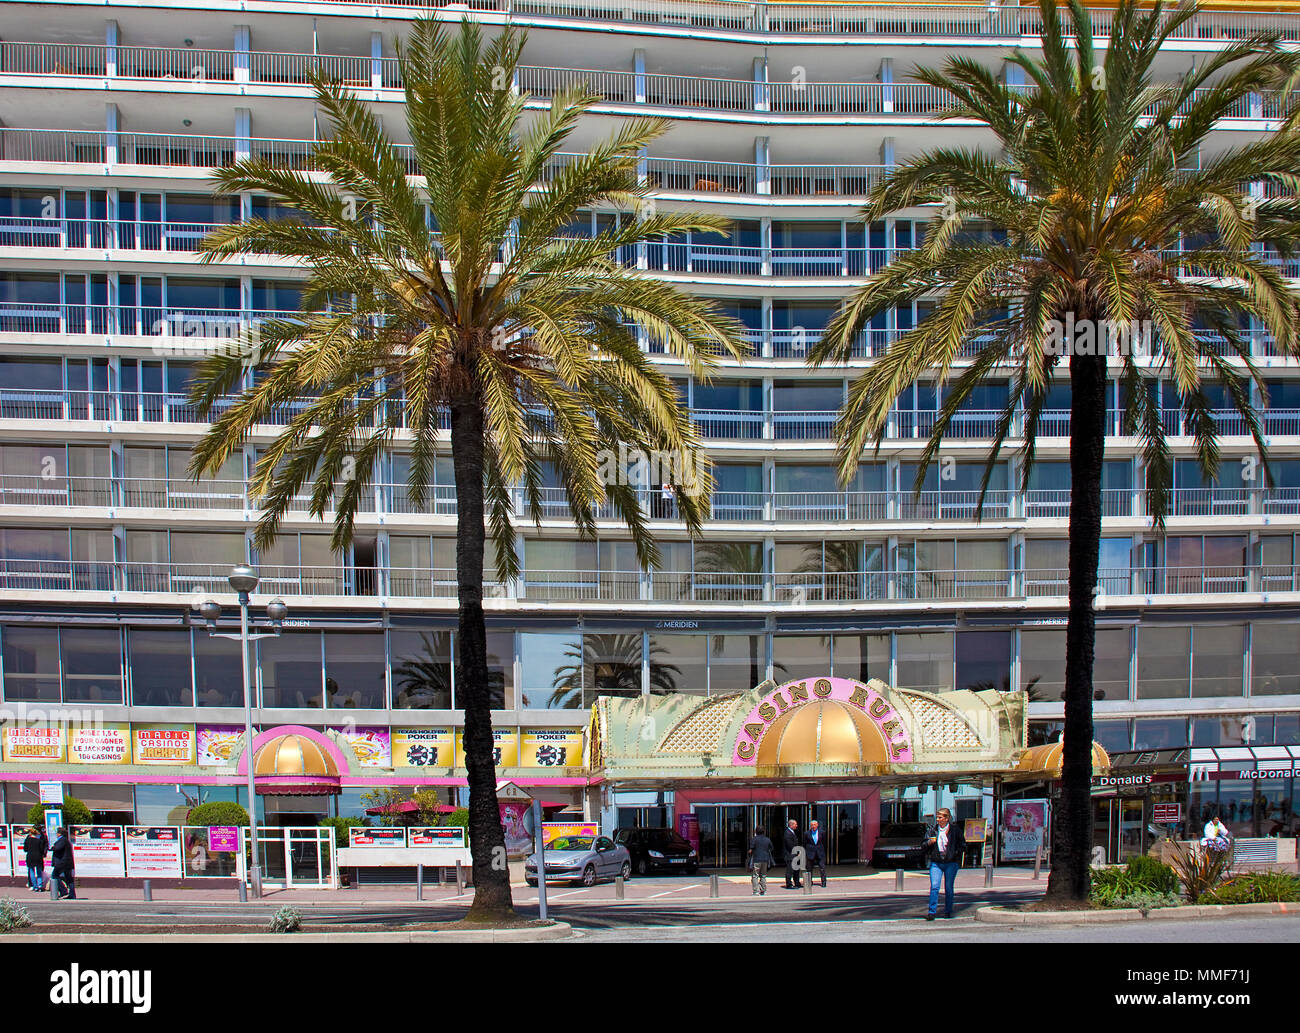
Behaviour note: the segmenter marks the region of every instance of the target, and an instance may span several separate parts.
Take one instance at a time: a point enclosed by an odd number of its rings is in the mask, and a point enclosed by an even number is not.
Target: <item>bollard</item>
[[[621,874],[615,878],[615,899],[620,900],[625,900],[625,880]]]
[[[242,879],[238,881],[238,898],[241,903],[247,902],[247,887]]]
[[[49,892],[52,900],[56,901],[60,899],[58,893],[58,881],[52,877],[48,879]]]
[[[897,868],[895,875],[895,892],[903,892],[904,888],[904,870],[901,868]]]
[[[423,901],[423,896],[424,868],[423,864],[417,864],[416,869],[416,901]]]
[[[1034,868],[1032,877],[1033,881],[1039,881],[1042,859],[1042,847],[1040,843],[1035,852]]]
[[[989,865],[984,868],[984,888],[992,888],[993,882],[994,871],[993,866]]]
[[[143,881],[143,897],[144,901],[153,902],[151,881],[147,879]]]
[[[463,895],[465,888],[464,874],[461,861],[457,861],[455,866],[456,872],[457,895]]]
[[[812,881],[812,872],[810,868],[804,873],[806,877],[803,884],[804,891],[805,895],[811,895],[813,886]]]
[[[717,874],[712,874],[709,876],[710,884],[710,889],[709,894],[710,898],[715,898],[719,897],[719,878]]]

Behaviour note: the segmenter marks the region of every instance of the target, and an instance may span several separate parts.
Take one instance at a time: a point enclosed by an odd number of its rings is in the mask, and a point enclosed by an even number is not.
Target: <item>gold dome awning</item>
[[[888,748],[875,724],[860,710],[835,700],[825,700],[808,704],[789,711],[771,724],[764,735],[757,753],[756,764],[760,769],[778,766],[845,763],[854,764],[885,764],[889,758]]]
[[[290,776],[311,777],[338,777],[339,772],[333,758],[316,743],[298,733],[287,733],[273,738],[257,749],[254,755],[254,777]]]
[[[1060,741],[1030,748],[1021,755],[1016,770],[1024,772],[1038,772],[1049,778],[1060,779],[1062,772],[1063,743]],[[1109,771],[1111,767],[1109,755],[1099,742],[1094,741],[1092,745],[1092,774],[1103,774]]]

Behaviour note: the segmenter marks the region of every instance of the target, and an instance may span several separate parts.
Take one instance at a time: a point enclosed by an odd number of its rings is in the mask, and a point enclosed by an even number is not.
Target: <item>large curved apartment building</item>
[[[863,195],[896,162],[940,142],[974,146],[992,139],[978,124],[932,121],[942,98],[910,78],[914,68],[961,54],[992,65],[1038,45],[1036,9],[1006,4],[745,3],[704,0],[479,0],[439,7],[438,17],[529,30],[518,86],[540,110],[558,87],[582,79],[604,98],[575,134],[579,151],[635,115],[664,115],[673,125],[642,164],[660,208],[702,209],[731,219],[730,233],[640,246],[627,262],[721,303],[746,325],[753,356],[698,384],[665,357],[716,463],[717,494],[704,538],[691,542],[668,494],[647,478],[645,504],[664,547],[662,569],[642,573],[617,521],[602,519],[597,541],[579,541],[558,489],[548,492],[540,529],[521,519],[522,576],[490,589],[488,616],[503,778],[575,764],[594,697],[671,691],[718,695],[810,674],[873,678],[912,690],[1030,689],[1030,742],[1050,742],[1061,725],[1064,651],[1069,405],[1064,389],[1038,434],[1039,465],[1022,493],[1013,439],[977,520],[980,468],[1006,388],[992,382],[957,420],[928,489],[912,494],[914,468],[944,396],[923,379],[899,403],[886,439],[847,491],[835,482],[831,430],[851,377],[926,312],[899,308],[863,336],[852,368],[807,369],[802,357],[849,290],[920,238],[937,210],[916,207],[864,225]],[[327,528],[299,508],[272,549],[254,551],[244,478],[277,428],[269,425],[215,480],[186,481],[190,450],[206,428],[185,396],[195,358],[239,321],[298,307],[296,269],[277,257],[201,266],[195,244],[211,227],[269,208],[261,196],[213,197],[211,168],[250,153],[301,168],[318,127],[308,77],[318,68],[356,88],[399,141],[405,132],[394,43],[422,8],[336,0],[67,0],[0,3],[0,636],[5,714],[16,728],[65,709],[126,730],[243,727],[238,645],[208,635],[193,606],[209,594],[233,609],[225,574],[241,560],[260,568],[254,615],[275,594],[290,606],[286,633],[259,641],[258,724],[383,731],[376,772],[400,786],[420,772],[397,742],[452,742],[458,722],[453,634],[455,497],[448,463],[422,512],[406,499],[401,447],[388,460],[348,555],[331,555]],[[1138,442],[1122,435],[1112,388],[1096,674],[1097,739],[1109,750],[1300,744],[1300,366],[1257,333],[1252,346],[1270,387],[1264,423],[1274,454],[1276,487],[1253,475],[1251,438],[1224,401],[1221,478],[1205,483],[1171,393],[1164,406],[1176,477],[1166,537],[1151,533]],[[182,796],[238,795],[237,786],[177,786],[169,771],[134,762],[76,789],[105,820],[162,823]],[[1160,57],[1173,75],[1253,28],[1277,27],[1300,41],[1300,14],[1248,2],[1209,7]],[[267,797],[267,821],[281,824],[358,811],[361,787],[334,797]],[[670,795],[606,792],[599,805],[611,821],[666,822]],[[22,821],[36,786],[22,752],[4,749],[5,821]],[[1226,149],[1275,127],[1263,99],[1217,126],[1210,146]],[[936,804],[913,789],[894,793],[897,815]],[[555,784],[554,800],[579,802],[582,789]],[[627,213],[590,211],[591,230]]]

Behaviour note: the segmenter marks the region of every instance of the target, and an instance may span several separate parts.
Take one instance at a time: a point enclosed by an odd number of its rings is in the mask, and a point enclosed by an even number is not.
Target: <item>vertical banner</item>
[[[677,830],[691,845],[698,855],[700,848],[700,842],[699,821],[697,815],[691,813],[677,815]]]
[[[498,805],[508,858],[515,859],[528,856],[533,851],[533,838],[526,822],[528,812],[532,805],[530,800],[499,800]]]
[[[160,877],[181,878],[183,874],[182,841],[180,829],[175,827],[127,826],[125,834],[125,858],[126,874],[128,878],[145,878]]]
[[[71,830],[71,839],[75,874],[77,878],[94,877],[121,878],[125,874],[123,831],[119,826],[79,826]]]

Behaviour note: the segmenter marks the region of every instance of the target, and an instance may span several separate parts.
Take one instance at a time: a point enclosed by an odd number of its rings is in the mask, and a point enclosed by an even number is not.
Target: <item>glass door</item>
[[[746,820],[746,806],[705,805],[695,807],[694,812],[699,824],[701,866],[707,868],[739,868],[744,866],[750,832]]]
[[[1146,840],[1145,819],[1145,801],[1140,798],[1118,798],[1119,850],[1118,861],[1122,862],[1145,853]]]
[[[811,817],[819,821],[819,827],[826,833],[827,853],[827,863],[833,865],[858,863],[860,859],[861,804],[856,803],[813,804]]]

